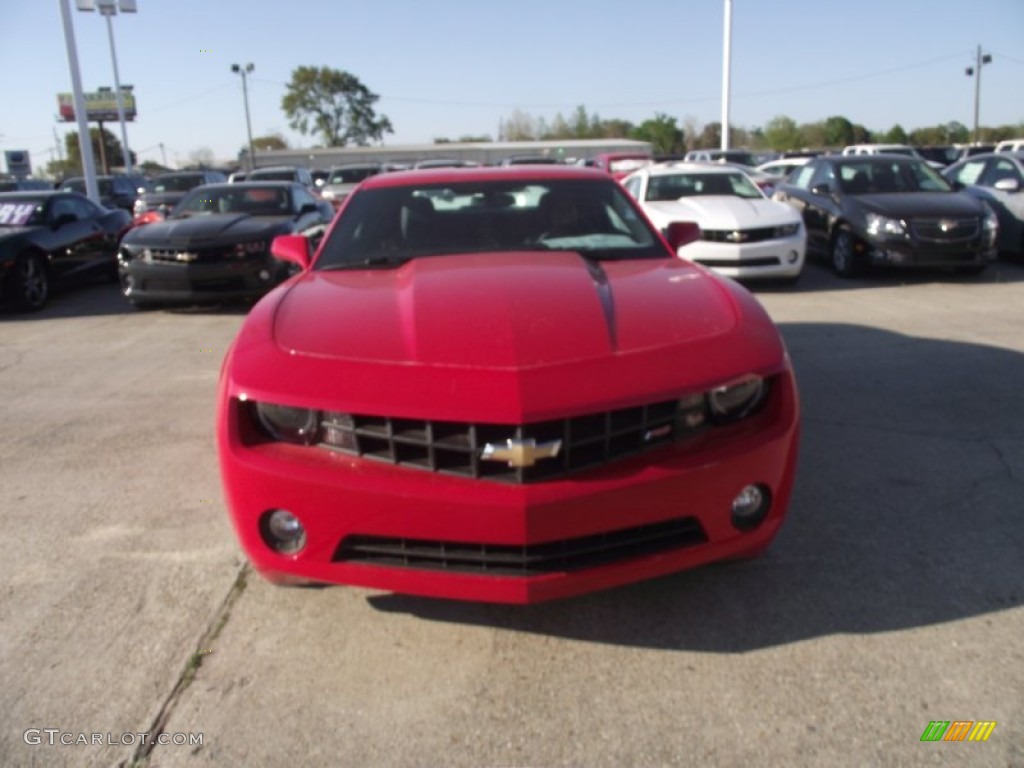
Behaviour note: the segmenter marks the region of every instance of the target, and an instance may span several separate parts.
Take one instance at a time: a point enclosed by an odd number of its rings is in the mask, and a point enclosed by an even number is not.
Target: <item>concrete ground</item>
[[[240,309],[135,312],[126,309],[114,285],[98,284],[58,295],[42,314],[0,314],[0,529],[16,533],[0,561],[0,766],[295,766],[859,766],[932,765],[1024,766],[1024,266],[1001,263],[980,278],[885,273],[848,283],[811,264],[798,287],[754,289],[785,335],[798,374],[804,411],[803,449],[789,520],[770,551],[755,562],[715,566],[573,600],[523,608],[432,601],[347,588],[293,589],[272,587],[250,572],[233,538],[220,493],[213,439],[214,387],[222,355],[244,317]],[[989,720],[998,722],[987,743],[921,743],[931,720]],[[161,731],[186,744],[142,744],[141,733]]]

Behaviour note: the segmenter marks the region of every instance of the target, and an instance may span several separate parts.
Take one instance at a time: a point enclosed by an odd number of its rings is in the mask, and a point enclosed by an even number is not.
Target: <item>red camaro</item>
[[[676,249],[699,236],[695,224],[676,223],[662,237],[609,174],[584,168],[520,167],[405,172],[374,176],[348,197],[314,255],[303,236],[280,236],[272,250],[302,270],[255,305],[225,358],[219,388],[217,435],[222,479],[233,523],[243,549],[263,576],[278,583],[341,583],[419,595],[528,604],[603,589],[724,559],[752,557],[768,546],[782,524],[793,485],[799,430],[798,396],[791,364],[778,331],[757,301],[740,285],[676,257]]]

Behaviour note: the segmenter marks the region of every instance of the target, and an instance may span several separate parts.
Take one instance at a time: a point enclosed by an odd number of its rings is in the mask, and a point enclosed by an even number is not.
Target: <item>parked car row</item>
[[[633,170],[620,181],[646,215],[663,232],[676,221],[694,221],[701,229],[699,240],[680,249],[679,256],[740,280],[798,281],[806,258],[824,257],[842,277],[855,277],[873,266],[946,268],[965,273],[980,273],[1001,253],[1024,256],[1024,153],[1006,152],[970,156],[939,173],[918,156],[855,151],[793,159],[788,177],[761,170],[723,161],[654,163],[645,157],[608,157],[603,171],[617,178],[625,172],[613,162],[624,159]],[[1,274],[4,300],[22,309],[38,309],[50,293],[46,282],[93,272],[105,259],[107,272],[119,276],[124,295],[135,306],[259,296],[288,276],[270,254],[271,240],[279,234],[306,234],[315,245],[340,206],[361,183],[388,170],[381,164],[349,164],[332,169],[318,195],[313,188],[311,175],[286,168],[257,169],[246,182],[225,183],[223,174],[215,171],[175,172],[154,178],[134,203],[136,218],[111,217],[80,194],[66,191],[67,205],[46,204],[31,218],[37,234],[31,247],[13,235],[27,222],[28,202],[11,193],[0,196],[4,220],[5,266]],[[542,162],[510,163],[508,169],[546,166]],[[90,238],[87,245],[67,244],[79,235]],[[284,176],[287,181],[257,181],[262,176]],[[112,194],[125,185],[110,182]],[[416,173],[445,170],[420,168]]]

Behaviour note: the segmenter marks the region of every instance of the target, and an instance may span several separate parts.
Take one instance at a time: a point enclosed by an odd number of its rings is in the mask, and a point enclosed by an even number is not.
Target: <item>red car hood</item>
[[[396,415],[431,413],[436,418],[513,422],[678,396],[681,391],[699,390],[747,372],[771,373],[784,367],[784,349],[775,327],[754,299],[743,289],[685,261],[670,259],[601,262],[592,266],[575,253],[529,252],[425,257],[393,270],[311,271],[276,289],[253,309],[233,349],[228,386],[237,395],[311,407]]]
[[[735,324],[734,314],[721,310],[722,295],[710,281],[696,279],[695,270],[681,262],[658,260],[604,262],[592,269],[575,253],[500,253],[468,256],[432,257],[413,260],[399,269],[312,272],[290,290],[279,305],[274,324],[274,339],[287,352],[323,357],[479,368],[528,368],[661,347],[728,332]]]

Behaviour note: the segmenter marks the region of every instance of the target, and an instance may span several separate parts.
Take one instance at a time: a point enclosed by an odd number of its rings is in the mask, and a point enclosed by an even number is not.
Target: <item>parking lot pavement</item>
[[[0,439],[1,522],[18,537],[1,562],[0,710],[6,714],[0,747],[2,765],[110,765],[148,757],[150,765],[624,766],[700,765],[1024,765],[1024,380],[1024,266],[1000,264],[980,278],[888,274],[845,283],[813,264],[796,289],[754,289],[784,332],[799,378],[804,416],[802,452],[790,517],[770,551],[757,561],[715,566],[577,599],[523,608],[425,600],[348,588],[294,589],[272,587],[245,569],[226,518],[218,486],[212,430],[214,384],[221,357],[242,317],[238,312],[126,313],[114,288],[102,285],[61,297],[40,316],[0,316],[0,371],[5,388]],[[202,745],[47,746],[25,744],[27,728],[117,735],[150,731],[156,722],[170,734],[202,734]],[[921,743],[922,733],[932,720],[996,720],[987,743]]]

